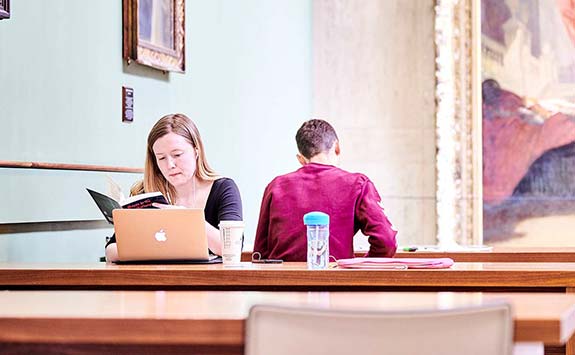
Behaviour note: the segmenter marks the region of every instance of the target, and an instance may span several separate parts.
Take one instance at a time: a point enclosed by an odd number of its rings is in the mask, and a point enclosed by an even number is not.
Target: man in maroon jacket
[[[304,123],[295,135],[299,153],[297,157],[302,167],[294,172],[276,177],[265,189],[262,201],[254,248],[254,252],[260,252],[262,258],[282,259],[286,261],[306,261],[307,253],[306,228],[303,223],[303,215],[314,210],[326,213],[330,216],[330,254],[338,259],[354,257],[353,237],[360,229],[367,237],[371,247],[366,256],[377,257],[392,257],[397,249],[396,233],[380,205],[381,199],[375,187],[368,177],[359,173],[351,173],[336,167],[340,151],[337,135],[333,127],[326,121],[314,119]]]

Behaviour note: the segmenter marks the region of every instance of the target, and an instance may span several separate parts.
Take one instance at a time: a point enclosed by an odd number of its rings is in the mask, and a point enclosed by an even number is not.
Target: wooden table
[[[514,341],[544,343],[548,352],[565,352],[564,345],[575,331],[575,295],[555,294],[505,294],[433,292],[422,293],[360,292],[347,293],[311,292],[238,292],[174,291],[8,291],[0,294],[0,349],[7,352],[21,353],[39,351],[46,353],[50,351],[68,353],[137,352],[223,354],[242,354],[244,345],[244,323],[251,306],[255,304],[271,304],[328,308],[387,311],[406,309],[446,309],[502,301],[509,302],[514,309]]]
[[[408,258],[424,258],[447,257],[460,262],[575,262],[575,247],[495,247],[490,251],[433,251],[419,250],[415,252],[405,252],[399,249],[395,257]],[[252,251],[247,251],[242,254],[242,261],[251,261]],[[356,256],[360,257],[365,255],[366,251],[356,251]]]
[[[207,265],[117,265],[101,263],[87,264],[22,264],[6,263],[0,265],[0,289],[157,289],[222,290],[315,291],[337,290],[370,291],[439,291],[443,290],[468,291],[536,291],[575,292],[575,263],[456,263],[450,269],[431,270],[356,270],[334,269],[317,271],[306,269],[305,263],[286,263],[278,265],[268,265],[244,263],[238,268],[225,268],[221,264]]]

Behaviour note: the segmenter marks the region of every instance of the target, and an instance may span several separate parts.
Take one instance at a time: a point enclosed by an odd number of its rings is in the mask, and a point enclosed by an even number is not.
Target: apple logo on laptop
[[[163,229],[160,229],[159,231],[155,233],[155,239],[160,242],[165,242],[167,239],[166,234]]]

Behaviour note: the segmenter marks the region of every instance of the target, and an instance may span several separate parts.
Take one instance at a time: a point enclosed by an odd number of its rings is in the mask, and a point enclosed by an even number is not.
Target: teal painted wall
[[[210,163],[219,173],[236,179],[242,194],[246,227],[246,248],[251,250],[263,188],[273,177],[296,168],[294,135],[297,128],[311,114],[311,5],[309,0],[186,0],[186,74],[166,73],[138,65],[127,66],[122,59],[122,14],[121,1],[18,0],[11,3],[11,19],[0,22],[0,160],[33,161],[141,167],[144,162],[146,133],[157,119],[167,113],[184,112],[197,123],[203,137]],[[0,213],[0,223],[94,219],[102,216],[85,191],[86,186],[106,192],[106,173],[8,169],[0,169],[0,192],[4,201]],[[0,261],[93,261],[103,254],[103,240],[112,230],[98,230],[0,235]],[[135,121],[129,124],[121,123],[121,88],[124,84],[135,89]],[[139,174],[109,174],[126,189],[138,178]]]

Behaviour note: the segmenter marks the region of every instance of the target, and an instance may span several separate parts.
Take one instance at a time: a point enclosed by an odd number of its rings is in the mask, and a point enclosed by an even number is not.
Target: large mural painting
[[[492,245],[527,245],[540,246],[575,245],[575,0],[481,0],[481,13],[483,164],[483,242]]]

